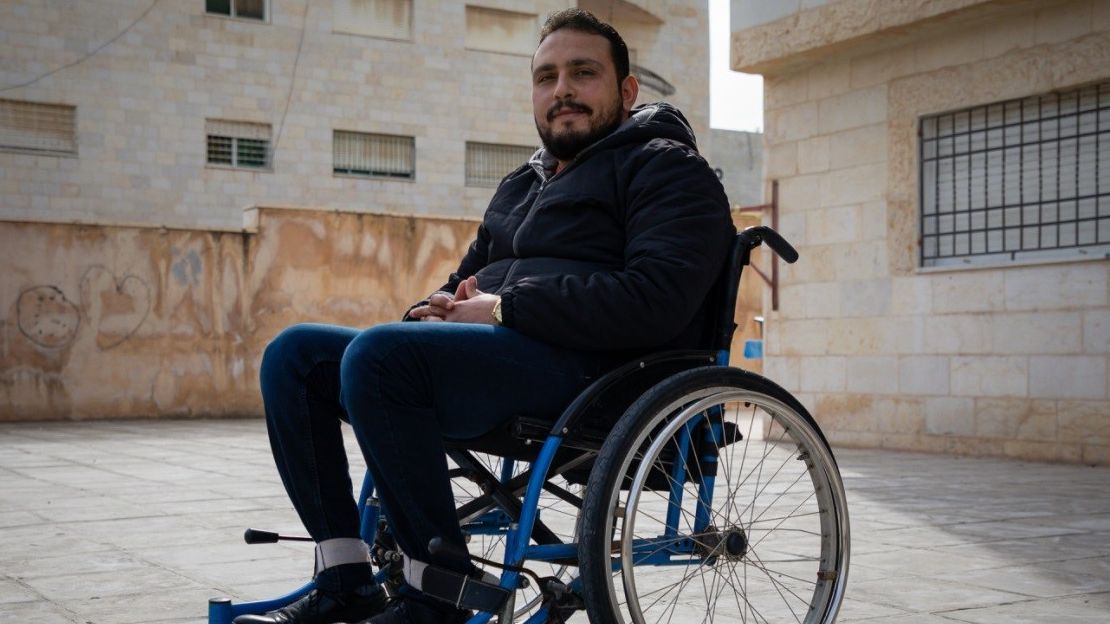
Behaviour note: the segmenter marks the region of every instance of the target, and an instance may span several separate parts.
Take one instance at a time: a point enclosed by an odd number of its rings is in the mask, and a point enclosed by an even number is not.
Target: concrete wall
[[[291,1],[271,2],[266,22],[205,14],[203,2],[152,2],[140,0],[67,3],[65,8],[32,0],[0,2],[0,86],[3,98],[77,106],[77,156],[57,157],[0,152],[0,217],[19,220],[156,225],[191,228],[238,228],[243,207],[257,205],[294,206],[429,216],[481,216],[492,190],[464,186],[464,158],[466,141],[530,146],[538,144],[531,113],[528,52],[513,54],[467,49],[466,3],[441,0],[411,0],[411,37],[396,39],[400,26],[376,29],[354,25],[350,3]],[[708,132],[708,31],[704,0],[650,3],[652,22],[637,21],[637,3],[621,2],[613,18],[644,65],[679,87],[671,100],[682,108],[699,134]],[[415,136],[416,170],[415,180],[372,179],[333,175],[332,134],[334,129]],[[271,170],[255,171],[206,166],[205,119],[258,122],[271,125],[274,151]],[[472,5],[534,15],[533,42],[546,13],[569,6],[568,0],[483,0]],[[392,14],[397,2],[377,2],[375,12]],[[352,35],[351,31],[379,32],[392,38]]]
[[[954,17],[927,37],[916,37],[911,23],[875,51],[870,44],[843,47],[831,39],[820,62],[806,56],[804,45],[789,53],[758,48],[763,39],[734,32],[734,48],[751,44],[740,57],[764,59],[766,177],[781,181],[781,230],[800,247],[801,262],[782,270],[781,311],[769,315],[766,373],[800,395],[834,442],[841,444],[1110,464],[1110,261],[1101,260],[942,270],[918,268],[918,120],[921,116],[1110,79],[1110,3],[1089,0],[1060,3],[983,3],[992,11]],[[855,28],[854,23],[839,23],[859,2],[842,0],[817,9],[805,20],[832,20],[824,32]],[[789,24],[774,22],[759,28],[782,29]]]
[[[299,322],[324,322],[360,327],[397,320],[408,307],[444,282],[474,236],[476,221],[402,217],[346,212],[262,208],[247,211],[247,227],[238,231],[196,230],[0,221],[0,263],[5,269],[0,285],[0,421],[178,416],[224,416],[262,413],[257,380],[262,349],[284,327]],[[761,285],[749,279],[740,302],[738,342],[759,336],[751,318],[761,309]],[[742,361],[737,350],[737,362],[758,371],[759,361]]]
[[[751,206],[764,203],[762,179],[763,151],[763,140],[762,133],[754,132],[741,132],[713,129],[707,140],[701,142],[704,155],[711,166],[719,172],[721,180],[732,206]]]

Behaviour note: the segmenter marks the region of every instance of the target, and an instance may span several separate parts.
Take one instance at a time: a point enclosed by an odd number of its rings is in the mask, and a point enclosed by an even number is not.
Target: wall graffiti
[[[54,285],[37,285],[27,288],[20,293],[17,303],[17,325],[21,334],[33,343],[44,348],[55,349],[69,346],[74,340],[83,321],[96,332],[95,343],[100,350],[110,350],[125,342],[135,334],[150,314],[153,302],[152,291],[148,283],[139,276],[129,274],[119,277],[104,266],[94,265],[87,268],[80,281],[80,304],[72,302],[62,289]]]
[[[41,285],[28,288],[20,293],[17,303],[17,325],[21,334],[36,345],[47,348],[59,348],[70,344],[76,336],[81,320],[81,314],[78,306],[68,299],[62,290],[55,286]]]
[[[85,272],[80,281],[82,305],[90,325],[96,332],[96,344],[102,350],[110,350],[125,342],[135,334],[149,315],[152,307],[152,291],[147,282],[135,274],[126,274],[120,277],[104,266],[92,265]]]

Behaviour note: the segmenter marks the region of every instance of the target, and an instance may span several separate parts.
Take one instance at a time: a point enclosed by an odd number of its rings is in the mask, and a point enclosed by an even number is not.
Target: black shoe
[[[260,615],[243,615],[233,619],[233,624],[332,624],[340,622],[355,622],[382,613],[389,602],[384,591],[379,585],[369,585],[351,592],[339,594],[326,593],[314,590],[299,600],[279,609]]]
[[[357,624],[463,624],[472,617],[473,613],[468,610],[454,608],[447,604],[431,604],[422,600],[407,597],[403,597],[395,601],[393,605],[379,614],[362,621]]]

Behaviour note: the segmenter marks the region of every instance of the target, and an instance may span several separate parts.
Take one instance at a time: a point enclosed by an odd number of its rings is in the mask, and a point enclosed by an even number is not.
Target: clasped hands
[[[467,323],[496,324],[492,314],[495,303],[501,298],[497,295],[481,292],[478,288],[477,277],[471,276],[459,284],[453,296],[443,292],[437,292],[430,297],[427,304],[413,308],[409,313],[410,317],[421,321]]]

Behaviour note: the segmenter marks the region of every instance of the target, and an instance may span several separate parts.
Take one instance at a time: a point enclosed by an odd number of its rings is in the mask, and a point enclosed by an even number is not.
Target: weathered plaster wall
[[[413,302],[442,283],[473,236],[474,222],[298,210],[264,209],[257,212],[257,233],[0,222],[0,263],[5,267],[0,293],[0,420],[248,414],[260,413],[256,373],[264,344],[284,327],[300,321],[330,322],[359,327],[396,319]]]
[[[799,246],[802,261],[782,270],[781,312],[769,315],[766,373],[797,393],[837,444],[1110,464],[1110,262],[1103,260],[947,270],[917,269],[918,203],[917,122],[921,116],[1110,79],[1110,3],[1089,0],[1037,5],[1012,3],[1013,13],[876,52],[853,48],[791,70],[765,75],[765,157],[767,178],[780,180],[782,232]]]
[[[471,241],[477,224],[473,221],[398,217],[344,212],[263,208],[247,211],[249,227],[241,232],[10,222],[0,221],[0,371],[0,421],[20,420],[252,415],[262,413],[257,380],[261,354],[268,341],[284,327],[299,322],[325,322],[360,327],[397,320],[407,307],[443,283]],[[754,276],[745,285],[740,304],[737,343],[759,336],[752,318],[761,308],[761,288]],[[758,372],[761,362],[741,359],[737,348],[737,362]]]

